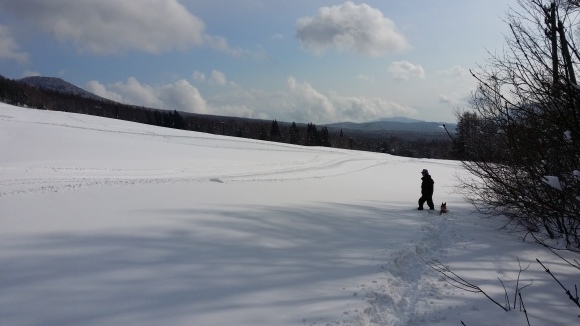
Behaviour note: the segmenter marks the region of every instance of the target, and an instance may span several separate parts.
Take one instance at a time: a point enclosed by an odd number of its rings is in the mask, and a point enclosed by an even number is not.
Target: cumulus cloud
[[[164,85],[158,89],[158,96],[162,103],[161,108],[168,109],[174,109],[180,111],[200,113],[209,113],[208,110],[206,101],[202,96],[197,88],[192,86],[187,80],[183,79],[171,84]]]
[[[464,93],[458,92],[450,92],[452,93],[444,94],[440,94],[439,97],[439,102],[453,107],[458,107],[463,106],[469,103],[470,99],[469,93],[465,92]]]
[[[211,73],[211,81],[217,84],[222,85],[226,85],[228,82],[226,75],[222,72],[221,71],[213,70]]]
[[[298,19],[296,35],[303,46],[320,54],[330,48],[334,48],[372,56],[380,56],[403,50],[409,47],[408,43],[404,36],[398,32],[394,22],[383,15],[381,11],[365,4],[358,5],[348,1],[341,5],[320,8],[316,17],[305,17]]]
[[[399,61],[391,63],[388,69],[389,73],[391,73],[393,77],[397,80],[401,81],[415,78],[424,79],[426,78],[425,72],[422,66],[420,65],[413,64],[407,61]]]
[[[188,81],[183,79],[173,83],[154,86],[140,83],[136,78],[131,77],[125,82],[117,82],[109,85],[105,85],[97,81],[90,81],[87,85],[87,89],[95,94],[118,102],[160,109],[175,110],[186,112],[203,113],[208,113],[207,103],[200,93],[198,89],[191,85]]]
[[[283,35],[279,33],[276,33],[271,36],[271,40],[283,40],[285,39],[284,35]]]
[[[458,80],[463,80],[467,79],[471,76],[469,70],[466,69],[458,65],[448,69],[439,71],[439,73],[443,74],[443,75],[451,77]]]
[[[315,121],[320,121],[322,117],[327,117],[334,114],[336,109],[329,98],[318,91],[307,82],[299,82],[293,77],[289,77],[287,83],[290,95],[294,99],[293,104],[295,106],[294,110],[300,111],[307,116],[312,117],[311,119]]]
[[[226,53],[230,55],[235,57],[246,56],[252,56],[259,59],[265,54],[261,52],[254,53],[250,51],[241,48],[235,47],[230,46],[226,38],[220,36],[216,36],[205,34],[204,37],[204,43],[208,44],[212,48],[217,51]]]
[[[448,69],[438,71],[439,74],[446,78],[442,78],[442,83],[447,83],[447,91],[439,95],[439,102],[454,107],[459,107],[467,105],[471,99],[471,95],[475,90],[478,82],[471,75],[469,70],[457,65]]]
[[[306,81],[300,81],[290,75],[286,82],[286,88],[276,92],[269,92],[261,90],[236,90],[227,94],[222,94],[208,99],[212,110],[216,110],[217,114],[229,114],[233,113],[244,114],[245,117],[267,119],[276,119],[280,121],[313,122],[318,124],[342,121],[363,122],[375,120],[379,118],[397,116],[409,116],[417,113],[414,109],[401,104],[376,97],[344,96],[334,92],[322,92]],[[232,111],[231,103],[236,103],[236,111]]]
[[[375,120],[379,118],[396,116],[397,115],[412,115],[416,113],[415,109],[390,101],[376,97],[348,96],[341,95],[335,92],[330,92],[325,94],[315,89],[312,85],[307,82],[299,82],[293,77],[289,77],[288,82],[289,96],[285,110],[291,110],[297,121],[305,121],[328,122],[345,121],[362,122]]]
[[[56,0],[52,1],[38,0],[19,0],[17,1],[3,1],[0,5],[3,9],[13,13],[19,19],[31,21],[44,31],[53,35],[61,41],[72,43],[79,51],[103,55],[121,53],[134,50],[155,54],[176,49],[183,49],[193,46],[207,45],[214,49],[236,55],[241,51],[230,47],[224,38],[205,33],[205,23],[176,0],[121,1],[117,0]]]
[[[141,83],[135,78],[131,77],[126,81],[105,85],[97,81],[92,81],[87,84],[87,89],[99,96],[124,103],[162,109],[208,114],[243,117],[261,119],[276,119],[280,121],[313,122],[318,124],[342,121],[362,122],[375,120],[379,118],[397,116],[409,116],[417,113],[413,108],[377,97],[346,96],[333,92],[324,92],[320,91],[306,81],[299,81],[292,76],[287,79],[285,88],[279,91],[268,91],[253,89],[231,88],[226,92],[214,94],[207,98],[203,97],[199,91],[186,80],[182,80],[172,83],[154,86]]]
[[[87,83],[87,90],[98,96],[114,101],[123,103],[127,103],[120,94],[116,93],[115,92],[110,90],[103,84],[97,81],[93,80]]]
[[[342,96],[331,92],[331,97],[336,104],[339,110],[338,121],[344,121],[363,122],[372,121],[381,118],[397,116],[411,116],[417,114],[416,110],[408,106],[395,102],[376,97],[346,96]]]
[[[25,63],[29,60],[29,56],[26,52],[21,51],[19,46],[13,37],[10,31],[7,27],[0,25],[0,60],[14,60],[21,63]]]
[[[211,71],[207,77],[205,73],[199,71],[195,71],[192,75],[194,81],[199,82],[207,82],[208,84],[220,86],[224,86],[228,85],[234,87],[240,87],[234,82],[229,80],[225,73],[215,69]]]
[[[205,75],[204,73],[198,71],[194,71],[193,75],[192,75],[194,80],[199,81],[205,81],[206,76]]]

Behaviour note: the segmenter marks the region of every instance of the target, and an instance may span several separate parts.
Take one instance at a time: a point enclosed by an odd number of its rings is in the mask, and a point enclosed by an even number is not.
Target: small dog
[[[444,213],[447,213],[448,212],[446,204],[446,202],[445,202],[441,204],[440,209],[440,215]]]

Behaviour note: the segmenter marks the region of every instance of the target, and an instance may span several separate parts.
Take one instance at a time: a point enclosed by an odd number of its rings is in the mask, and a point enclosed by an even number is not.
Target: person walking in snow
[[[434,210],[434,205],[432,197],[434,190],[434,182],[429,173],[427,169],[423,169],[421,173],[423,175],[421,179],[422,180],[421,189],[421,196],[418,202],[419,205],[418,210],[423,210],[423,206],[426,201],[430,209],[430,210]]]

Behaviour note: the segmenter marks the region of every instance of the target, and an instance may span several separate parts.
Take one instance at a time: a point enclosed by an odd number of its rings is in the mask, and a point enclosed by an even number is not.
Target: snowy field
[[[504,291],[498,278],[504,282],[512,304],[519,268],[518,257],[526,271],[522,272],[520,284],[533,284],[522,291],[531,325],[578,325],[580,311],[565,296],[563,291],[535,261],[536,257],[546,263],[567,288],[579,284],[578,273],[548,252],[511,229],[500,229],[505,219],[481,219],[457,192],[455,175],[463,173],[458,162],[414,159],[371,153],[263,142],[168,129],[84,115],[24,109],[0,103],[0,325],[282,325],[462,325],[527,325],[525,315],[518,309],[506,313],[480,293],[470,293],[454,288],[420,259],[438,259],[458,275],[479,286],[500,303],[504,303]],[[443,215],[415,210],[420,191],[420,170],[427,168],[435,180],[435,203],[446,201],[450,212]]]

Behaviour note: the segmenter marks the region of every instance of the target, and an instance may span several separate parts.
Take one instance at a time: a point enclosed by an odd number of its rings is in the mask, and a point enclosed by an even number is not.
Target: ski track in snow
[[[183,167],[179,168],[138,170],[134,169],[109,169],[49,166],[13,167],[0,167],[0,196],[19,195],[31,193],[56,192],[98,186],[126,186],[152,184],[201,182],[218,182],[222,183],[264,181],[285,181],[336,176],[366,169],[385,163],[361,158],[344,159],[340,158],[334,159],[317,155],[310,161],[265,164],[255,167],[245,167],[246,172],[240,172],[244,167],[227,166],[201,167]]]
[[[336,176],[356,172],[386,163],[369,156],[363,152],[347,151],[349,158],[345,158],[345,151],[328,148],[310,148],[278,143],[272,144],[246,139],[234,139],[217,136],[209,137],[202,134],[156,128],[155,131],[127,130],[126,124],[118,127],[114,124],[97,127],[92,120],[85,120],[82,115],[66,114],[70,122],[25,121],[16,123],[72,128],[91,132],[121,134],[138,137],[144,141],[172,143],[178,143],[189,149],[215,148],[228,151],[232,150],[280,152],[290,151],[294,153],[302,153],[307,157],[301,160],[254,163],[243,166],[237,165],[233,162],[227,165],[209,166],[189,166],[179,162],[167,162],[167,168],[153,169],[81,167],[77,166],[0,166],[0,197],[5,196],[64,191],[97,186],[126,186],[152,184],[206,182],[217,182],[221,183],[263,181],[285,181]],[[13,118],[5,115],[0,120],[10,120]],[[409,159],[401,158],[399,163],[403,163]],[[396,164],[396,160],[391,160],[388,164]]]

